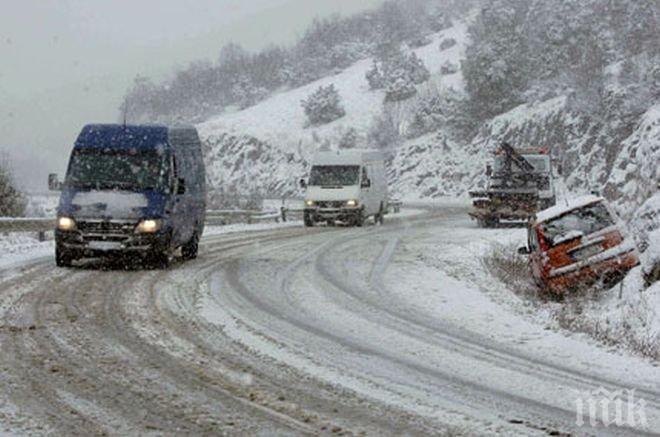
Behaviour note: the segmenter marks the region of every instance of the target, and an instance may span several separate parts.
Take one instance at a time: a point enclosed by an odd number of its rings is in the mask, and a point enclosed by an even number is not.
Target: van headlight
[[[358,201],[353,199],[352,200],[348,200],[346,203],[346,206],[350,207],[354,207],[358,206]]]
[[[311,207],[315,206],[315,202],[312,200],[305,200],[305,206],[310,207]]]
[[[145,219],[140,222],[135,229],[135,233],[154,233],[161,229],[162,224],[161,220],[151,219]]]
[[[57,220],[57,229],[63,231],[71,231],[76,230],[76,224],[74,220],[72,218],[68,217],[59,217]]]

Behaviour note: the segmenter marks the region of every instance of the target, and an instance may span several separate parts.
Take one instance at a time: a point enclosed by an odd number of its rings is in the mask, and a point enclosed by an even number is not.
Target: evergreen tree
[[[11,173],[6,159],[3,159],[4,163],[0,163],[0,217],[17,217],[23,215],[27,204],[26,200],[22,193],[15,187]]]
[[[430,72],[426,67],[421,59],[413,52],[409,56],[407,60],[406,66],[409,75],[413,83],[418,85],[425,82],[429,80],[430,76]]]
[[[316,125],[329,123],[342,117],[346,114],[341,102],[341,98],[333,83],[325,87],[321,86],[305,100],[300,102],[307,116],[310,125]]]

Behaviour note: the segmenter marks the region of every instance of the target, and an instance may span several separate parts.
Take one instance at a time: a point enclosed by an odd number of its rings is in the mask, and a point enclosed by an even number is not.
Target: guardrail
[[[302,219],[304,212],[304,208],[297,208],[281,207],[280,211],[282,220],[284,222],[294,217],[298,219]],[[402,206],[402,202],[398,200],[390,200],[388,203],[388,208],[387,213],[393,213],[395,214],[400,212]]]
[[[292,219],[302,219],[304,208],[292,208],[282,206],[279,212],[275,211],[243,210],[208,210],[206,214],[206,225],[211,226],[221,226],[230,224],[241,223],[249,224],[267,222],[271,221],[276,222],[286,222]],[[55,227],[55,219],[51,218],[0,218],[0,233],[36,232],[40,241],[44,241],[46,232],[52,231]],[[395,213],[400,212],[401,206],[401,201],[389,201],[388,212]]]
[[[281,212],[270,211],[242,210],[207,210],[206,225],[211,226],[221,226],[230,224],[241,223],[251,224],[271,221],[275,222],[279,222],[282,218]],[[36,232],[40,241],[45,241],[46,237],[46,233],[54,230],[56,223],[54,218],[16,218],[10,217],[8,218],[0,218],[0,234],[7,233]]]

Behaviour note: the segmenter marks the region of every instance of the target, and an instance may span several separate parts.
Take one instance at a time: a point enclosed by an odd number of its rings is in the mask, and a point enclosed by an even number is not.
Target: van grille
[[[317,204],[319,208],[328,209],[333,208],[331,209],[341,208],[345,206],[345,202],[343,201],[318,201]]]
[[[121,236],[126,236],[133,233],[137,223],[131,222],[105,221],[99,221],[95,220],[93,221],[79,221],[76,223],[79,231],[85,236],[92,235],[108,236],[112,235]]]

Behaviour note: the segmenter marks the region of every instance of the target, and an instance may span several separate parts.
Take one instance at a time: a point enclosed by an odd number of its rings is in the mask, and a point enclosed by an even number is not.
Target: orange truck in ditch
[[[560,295],[601,281],[605,284],[612,284],[623,277],[628,271],[639,264],[639,256],[634,240],[626,235],[610,206],[604,198],[595,196],[584,196],[539,212],[531,221],[528,230],[528,246],[519,248],[519,253],[529,255],[529,265],[535,281],[540,288]]]

